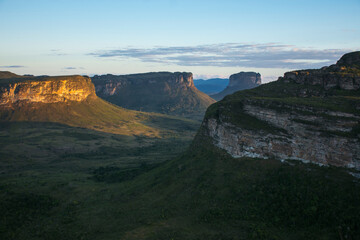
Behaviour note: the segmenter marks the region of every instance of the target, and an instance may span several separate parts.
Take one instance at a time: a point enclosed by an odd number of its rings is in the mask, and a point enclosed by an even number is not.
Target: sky
[[[113,0],[59,0],[55,1],[43,0],[0,0],[0,71],[11,71],[18,74],[49,75],[64,75],[125,74],[160,71],[183,71],[192,72],[195,78],[229,77],[229,75],[242,71],[255,71],[261,73],[264,82],[275,80],[285,72],[296,69],[315,68],[333,64],[346,52],[360,50],[360,0],[310,0],[254,0],[250,1],[234,0]]]

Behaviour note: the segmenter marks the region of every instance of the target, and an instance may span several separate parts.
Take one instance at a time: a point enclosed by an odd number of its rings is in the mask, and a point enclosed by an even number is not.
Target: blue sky
[[[123,74],[153,71],[192,71],[196,77],[208,78],[216,76],[225,77],[240,71],[256,71],[261,73],[265,81],[273,80],[286,71],[293,69],[318,67],[334,63],[345,52],[360,50],[360,0],[327,1],[319,0],[286,1],[274,0],[253,1],[209,0],[205,1],[197,0],[120,0],[116,1],[104,0],[71,0],[43,1],[37,0],[0,0],[0,70],[9,70],[19,74],[52,75],[83,74],[91,75],[108,73]]]

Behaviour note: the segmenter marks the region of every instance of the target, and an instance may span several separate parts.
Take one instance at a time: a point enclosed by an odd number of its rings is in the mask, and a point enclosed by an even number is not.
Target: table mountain
[[[194,86],[192,73],[180,72],[171,73],[169,72],[154,72],[150,73],[123,75],[109,75],[94,76],[92,80],[96,88],[96,92],[98,96],[112,103],[125,108],[149,112],[154,112],[191,117],[202,117],[207,107],[215,101],[207,95],[201,92]]]
[[[239,72],[241,73],[234,74],[230,76],[228,86],[222,91],[216,94],[210,96],[216,100],[220,100],[224,98],[225,96],[233,93],[240,90],[250,89],[259,86],[261,83],[261,77],[260,73],[250,72]]]

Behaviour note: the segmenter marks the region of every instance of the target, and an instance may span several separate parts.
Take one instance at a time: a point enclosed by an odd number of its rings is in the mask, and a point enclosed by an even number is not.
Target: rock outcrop
[[[86,100],[88,97],[95,96],[95,89],[89,77],[77,76],[62,76],[60,77],[35,77],[25,78],[27,77],[16,78],[0,79],[0,105],[6,105],[17,104],[25,102],[30,103],[53,103],[60,102],[77,101],[77,102]]]
[[[202,133],[211,138],[214,145],[225,150],[234,157],[274,158],[284,160],[299,160],[324,165],[353,168],[360,170],[360,91],[358,85],[360,74],[359,69],[342,64],[348,64],[348,58],[359,53],[352,53],[345,56],[335,65],[317,70],[304,70],[287,73],[277,81],[263,85],[255,89],[238,92],[209,107],[202,125]],[[328,69],[339,69],[334,73],[329,71]],[[329,77],[336,75],[336,81]]]
[[[259,86],[261,83],[261,77],[260,73],[250,72],[239,72],[241,73],[234,74],[230,76],[228,85],[224,90],[219,93],[210,96],[216,100],[220,100],[224,98],[225,96],[241,90],[250,89]]]
[[[285,73],[283,79],[286,81],[293,81],[300,84],[315,85],[319,85],[326,89],[334,88],[338,88],[346,90],[358,90],[360,87],[360,52],[354,52],[346,54],[335,64],[328,67],[324,67],[320,69],[315,69],[295,71]]]
[[[91,79],[95,85],[97,95],[102,98],[112,103],[125,108],[149,112],[156,112],[174,115],[178,115],[188,117],[202,117],[208,106],[215,101],[205,94],[196,89],[194,85],[192,73],[180,72],[171,73],[169,72],[159,72],[155,73],[151,73],[124,75],[115,76],[110,74],[99,76],[95,76]]]

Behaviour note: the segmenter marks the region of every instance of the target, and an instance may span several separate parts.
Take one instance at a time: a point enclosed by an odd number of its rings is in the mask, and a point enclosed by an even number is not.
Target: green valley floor
[[[234,159],[224,152],[212,146],[208,139],[199,133],[192,144],[191,143],[199,124],[177,125],[167,126],[177,129],[178,134],[160,138],[118,135],[51,123],[13,123],[1,123],[0,134],[0,239],[186,239],[352,239],[357,239],[360,234],[360,182],[343,169],[319,166],[297,162],[281,162],[277,160],[249,159]]]

